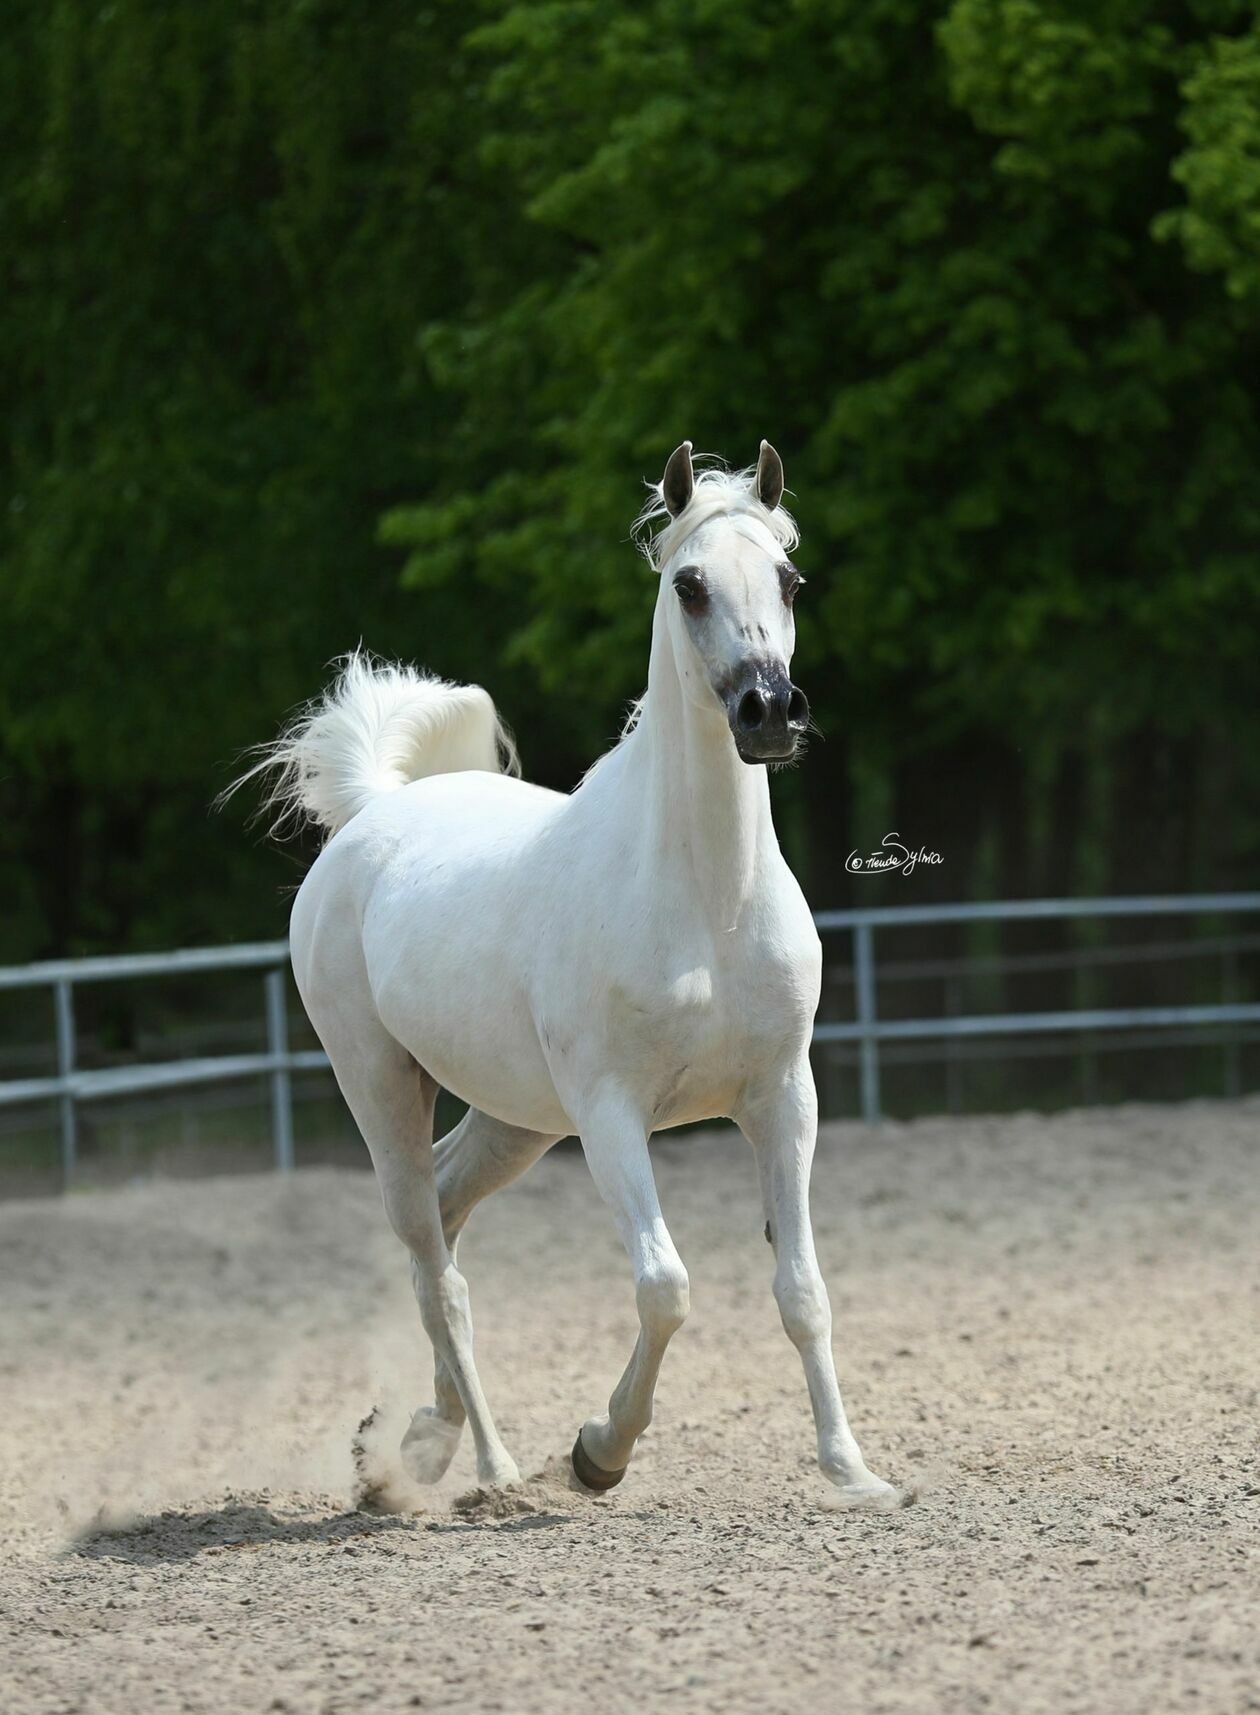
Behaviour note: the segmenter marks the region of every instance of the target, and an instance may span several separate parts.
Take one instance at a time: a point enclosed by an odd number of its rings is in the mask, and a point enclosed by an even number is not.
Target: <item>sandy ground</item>
[[[58,1711],[346,1711],[809,1710],[1229,1712],[1259,1708],[1260,1466],[1258,1439],[1260,1099],[1242,1102],[827,1130],[813,1195],[849,1411],[873,1469],[917,1491],[914,1504],[887,1516],[826,1511],[797,1357],[778,1328],[750,1158],[735,1133],[662,1140],[656,1152],[663,1200],[692,1279],[693,1315],[666,1360],[656,1419],[621,1489],[598,1499],[570,1487],[564,1455],[581,1420],[600,1405],[632,1345],[633,1309],[626,1268],[579,1156],[558,1152],[474,1217],[461,1259],[472,1286],[482,1376],[507,1442],[531,1479],[513,1500],[476,1495],[468,1443],[439,1491],[396,1490],[405,1512],[356,1511],[351,1446],[357,1420],[379,1403],[378,1473],[389,1477],[409,1409],[429,1396],[426,1356],[403,1262],[366,1172],[157,1184],[0,1208],[4,1332],[0,1494],[6,1536],[0,1587],[0,1707],[9,1715]]]

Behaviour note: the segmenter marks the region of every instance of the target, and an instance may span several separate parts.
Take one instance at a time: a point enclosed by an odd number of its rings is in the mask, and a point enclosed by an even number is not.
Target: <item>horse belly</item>
[[[510,898],[491,882],[460,870],[455,881],[441,876],[420,882],[413,871],[405,899],[381,897],[364,922],[364,944],[374,1000],[382,1023],[444,1089],[502,1122],[538,1132],[567,1133],[572,1127],[551,1078],[519,967]]]
[[[499,1120],[520,1129],[565,1136],[573,1130],[572,1123],[562,1105],[536,1041],[522,1031],[517,1041],[504,1044],[472,1044],[470,1053],[464,1045],[437,1029],[418,1033],[415,1045],[405,1044],[441,1086],[461,1100]]]
[[[527,1004],[503,973],[476,967],[451,968],[447,960],[418,960],[408,971],[376,989],[377,1010],[386,1028],[446,1091],[497,1119],[524,1129],[565,1134],[571,1127],[553,1083]]]

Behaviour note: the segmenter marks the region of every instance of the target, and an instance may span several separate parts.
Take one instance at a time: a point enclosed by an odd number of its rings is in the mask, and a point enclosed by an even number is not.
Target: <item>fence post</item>
[[[294,1163],[291,1075],[287,1064],[288,1044],[286,988],[286,972],[283,967],[267,972],[265,979],[268,1051],[273,1061],[271,1076],[273,1146],[276,1170],[283,1172],[292,1171]]]
[[[1236,1099],[1241,1093],[1242,1086],[1239,1053],[1239,1040],[1237,1026],[1230,1028],[1225,1045],[1224,1061],[1225,1077],[1225,1096]],[[1237,964],[1236,949],[1232,945],[1223,952],[1222,964],[1221,1002],[1226,1005],[1238,999]]]
[[[54,984],[58,1077],[69,1081],[75,1069],[76,1043],[72,982],[63,977]],[[72,1089],[64,1088],[59,1098],[63,1189],[68,1189],[74,1177],[77,1160],[77,1113]]]
[[[962,1107],[959,1053],[959,1039],[951,1034],[945,1043],[947,1107],[951,1114],[958,1114]],[[956,1018],[960,1013],[958,979],[952,975],[945,977],[945,1013],[948,1018]]]
[[[875,980],[872,927],[868,921],[860,920],[854,926],[854,952],[857,1010],[857,1020],[862,1029],[860,1053],[862,1113],[865,1123],[874,1126],[880,1123],[880,1081],[877,1037],[875,1033],[876,1015]]]

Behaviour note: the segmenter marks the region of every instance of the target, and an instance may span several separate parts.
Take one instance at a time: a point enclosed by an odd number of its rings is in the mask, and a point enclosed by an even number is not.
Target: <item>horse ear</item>
[[[677,516],[689,502],[694,491],[694,475],[691,455],[693,442],[686,440],[675,449],[666,464],[662,484],[662,495],[665,505],[671,516]]]
[[[758,500],[769,510],[773,511],[781,501],[785,485],[784,471],[781,459],[771,444],[763,439],[760,444],[760,451],[755,480],[755,490]]]

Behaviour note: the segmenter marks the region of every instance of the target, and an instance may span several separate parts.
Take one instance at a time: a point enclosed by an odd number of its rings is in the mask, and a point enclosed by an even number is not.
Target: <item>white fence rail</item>
[[[294,1163],[291,1073],[328,1067],[327,1057],[319,1050],[291,1051],[288,1045],[286,988],[289,954],[287,942],[277,942],[126,956],[113,956],[0,968],[0,990],[50,988],[53,994],[57,1050],[57,1076],[0,1082],[0,1107],[55,1098],[59,1104],[63,1182],[71,1183],[78,1155],[78,1104],[91,1100],[265,1075],[270,1078],[274,1159],[277,1169],[288,1172]],[[220,1055],[177,1061],[87,1070],[76,1066],[77,1042],[73,991],[80,985],[243,969],[262,970],[267,1049],[261,1054]]]
[[[0,969],[0,990],[44,989],[52,992],[57,1050],[57,1075],[0,1082],[0,1107],[55,1099],[59,1106],[63,1179],[72,1182],[78,1154],[78,1105],[95,1099],[263,1076],[270,1078],[274,1164],[282,1172],[294,1166],[291,1074],[328,1067],[327,1057],[319,1050],[291,1051],[288,1042],[286,988],[289,957],[287,942],[274,942],[164,953],[58,961]],[[1260,1003],[1071,1010],[880,1020],[877,1003],[876,931],[917,925],[1041,919],[1226,915],[1260,912],[1260,892],[1203,895],[1031,900],[998,903],[876,907],[819,912],[815,920],[823,935],[844,929],[852,932],[856,1006],[854,1021],[823,1021],[815,1027],[815,1043],[856,1042],[859,1046],[862,1115],[872,1125],[881,1119],[879,1043],[899,1039],[947,1039],[1154,1027],[1260,1024]],[[230,971],[261,971],[267,1047],[264,1053],[226,1055],[98,1069],[79,1068],[73,991],[84,984]]]

